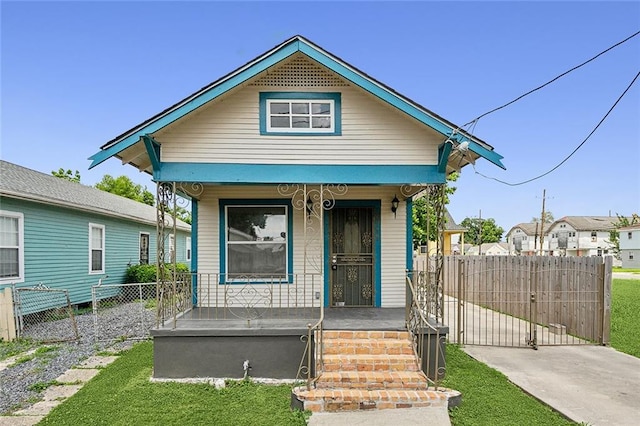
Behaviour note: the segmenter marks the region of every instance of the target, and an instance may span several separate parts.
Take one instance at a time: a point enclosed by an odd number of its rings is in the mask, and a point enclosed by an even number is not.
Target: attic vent
[[[304,55],[297,55],[287,63],[277,68],[268,70],[265,75],[251,83],[250,86],[303,87],[325,87],[348,86],[348,83],[339,77],[327,71],[322,67],[306,58]]]

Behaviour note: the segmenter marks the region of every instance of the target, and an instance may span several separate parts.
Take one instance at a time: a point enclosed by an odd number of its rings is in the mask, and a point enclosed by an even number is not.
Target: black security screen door
[[[347,207],[349,208],[334,208],[331,215],[330,260],[331,306],[373,307],[375,298],[374,291],[374,253],[373,208]]]

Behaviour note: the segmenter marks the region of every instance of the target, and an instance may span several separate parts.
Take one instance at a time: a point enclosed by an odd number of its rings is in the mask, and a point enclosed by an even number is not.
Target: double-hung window
[[[104,225],[89,223],[89,274],[99,274],[105,272],[105,229]]]
[[[24,281],[24,249],[23,214],[19,213],[0,210],[0,283],[15,283]]]
[[[292,226],[289,203],[275,200],[271,202],[262,200],[254,202],[245,202],[237,200],[226,200],[221,202],[221,214],[223,218],[221,225],[223,254],[221,258],[221,269],[223,281],[242,281],[259,279],[270,280],[276,279],[280,281],[288,282],[290,273],[292,248],[290,238]]]
[[[260,130],[262,135],[341,135],[341,98],[340,93],[262,92],[260,96]]]

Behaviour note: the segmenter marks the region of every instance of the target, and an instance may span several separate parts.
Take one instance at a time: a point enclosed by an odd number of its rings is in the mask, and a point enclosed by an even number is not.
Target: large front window
[[[235,204],[231,200],[224,206],[225,240],[225,261],[223,266],[227,278],[232,280],[243,277],[257,277],[286,279],[288,274],[290,247],[289,237],[290,222],[288,205],[274,204],[265,205]]]
[[[20,282],[24,281],[23,226],[23,215],[19,213],[0,211],[0,283]]]

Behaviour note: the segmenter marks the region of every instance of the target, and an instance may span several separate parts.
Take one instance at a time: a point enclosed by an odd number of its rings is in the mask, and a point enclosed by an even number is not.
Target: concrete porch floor
[[[262,310],[256,309],[249,313],[230,309],[216,308],[195,308],[178,317],[174,324],[173,319],[165,321],[164,325],[156,329],[156,333],[171,330],[221,330],[272,329],[276,330],[287,329],[298,329],[307,330],[307,325],[317,322],[320,317],[320,309],[294,308]],[[328,330],[386,330],[401,331],[406,330],[405,321],[405,308],[371,308],[331,307],[324,310],[324,320],[323,329]]]

